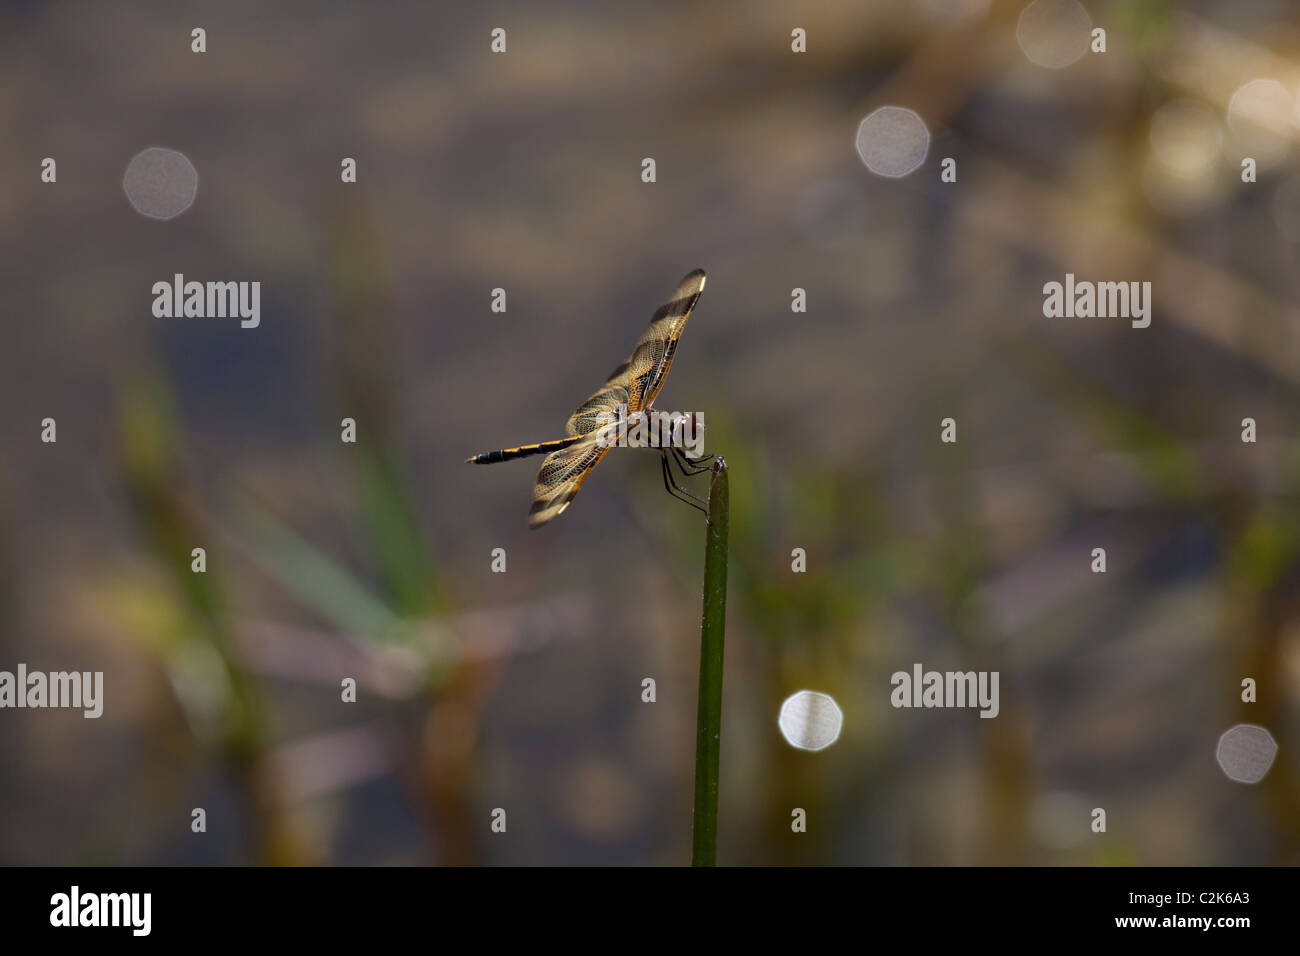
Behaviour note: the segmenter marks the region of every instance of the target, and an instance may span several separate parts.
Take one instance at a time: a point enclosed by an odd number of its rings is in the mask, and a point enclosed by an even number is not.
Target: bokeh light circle
[[[1243,723],[1232,727],[1221,735],[1216,751],[1216,759],[1225,775],[1234,781],[1251,784],[1258,783],[1267,774],[1273,763],[1278,750],[1277,743],[1267,729],[1256,725]]]
[[[929,130],[919,115],[910,109],[894,106],[885,106],[877,109],[862,120],[858,128],[855,143],[860,158],[871,172],[889,178],[900,178],[912,172],[923,163],[928,153],[930,138]]]
[[[1221,121],[1216,113],[1200,102],[1188,99],[1176,99],[1161,105],[1151,117],[1150,140],[1153,153],[1160,163],[1174,174],[1190,177],[1199,177],[1209,174],[1216,174],[1222,153],[1223,133]]]
[[[158,147],[150,147],[135,155],[128,164],[123,179],[123,188],[128,200],[136,211],[149,218],[167,220],[179,216],[192,205],[196,197],[198,185],[198,174],[190,160],[182,152]]]
[[[787,698],[781,706],[778,722],[782,735],[791,746],[805,750],[818,751],[830,746],[838,739],[843,725],[843,713],[835,700],[829,694],[808,690],[801,690]]]
[[[1226,117],[1228,125],[1233,135],[1232,146],[1236,154],[1230,158],[1253,157],[1261,167],[1274,165],[1288,154],[1292,146],[1293,123],[1296,99],[1279,81],[1269,78],[1255,78],[1244,84],[1235,91],[1229,101]]]
[[[1022,10],[1017,22],[1016,35],[1017,42],[1025,56],[1036,65],[1052,69],[1062,69],[1074,63],[1088,51],[1091,38],[1092,24],[1090,15],[1078,0],[1034,0]]]

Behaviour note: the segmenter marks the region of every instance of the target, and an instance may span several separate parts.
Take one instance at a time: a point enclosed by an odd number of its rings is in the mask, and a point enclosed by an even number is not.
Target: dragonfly
[[[653,314],[647,328],[626,360],[619,364],[602,385],[575,410],[566,423],[566,438],[484,453],[465,459],[470,464],[490,464],[546,453],[536,479],[529,516],[529,528],[540,528],[567,510],[596,465],[613,445],[611,437],[621,427],[630,427],[654,413],[654,403],[670,370],[680,336],[705,287],[705,271],[696,269],[683,277],[670,299]],[[690,413],[671,417],[667,424],[672,434],[667,446],[659,445],[665,487],[670,494],[707,513],[707,502],[678,486],[669,463],[670,454],[685,478],[711,470],[712,457],[692,458],[684,453],[679,442],[686,429],[703,429],[703,422]]]

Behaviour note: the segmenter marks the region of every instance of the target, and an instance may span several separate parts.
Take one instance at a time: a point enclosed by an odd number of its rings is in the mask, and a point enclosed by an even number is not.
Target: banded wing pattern
[[[628,412],[633,413],[649,407],[657,396],[669,371],[680,336],[705,286],[705,273],[701,270],[695,270],[683,277],[671,299],[657,310],[628,360]]]
[[[470,463],[489,464],[537,454],[548,453],[537,475],[530,514],[530,527],[539,528],[563,512],[579,491],[589,474],[611,446],[601,443],[602,428],[619,423],[620,406],[625,406],[629,414],[649,408],[660,390],[670,368],[679,337],[705,286],[705,273],[697,269],[684,276],[670,300],[658,309],[629,357],[610,374],[604,383],[573,412],[566,424],[567,438],[485,453],[466,459]]]
[[[538,472],[529,515],[530,528],[540,527],[559,515],[568,507],[595,466],[609,449],[608,445],[601,445],[597,434],[593,432],[568,447],[547,456]]]
[[[566,433],[571,436],[581,436],[592,434],[600,425],[599,418],[602,412],[608,412],[607,423],[617,414],[619,406],[628,402],[628,375],[629,361],[624,361],[609,375],[605,383],[575,410],[566,423]]]
[[[600,446],[598,436],[602,411],[607,423],[616,421],[620,404],[626,404],[628,413],[639,411],[649,406],[657,395],[669,370],[678,340],[705,286],[705,272],[695,269],[683,277],[670,300],[658,309],[628,359],[615,368],[604,384],[576,409],[565,424],[569,436],[587,436],[581,441],[548,455],[538,472],[530,514],[530,528],[537,528],[561,514],[577,494],[591,471],[609,448]]]
[[[616,367],[603,385],[575,410],[566,423],[566,433],[571,436],[591,434],[599,425],[598,418],[603,410],[614,416],[619,406],[626,403],[629,414],[649,407],[657,395],[669,370],[678,339],[705,285],[705,272],[696,270],[684,276],[670,300],[657,310],[629,358]]]

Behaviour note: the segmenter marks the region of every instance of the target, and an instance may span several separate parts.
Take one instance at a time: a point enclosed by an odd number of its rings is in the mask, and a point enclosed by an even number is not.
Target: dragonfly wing
[[[566,423],[566,433],[573,437],[582,436],[582,440],[547,456],[538,472],[530,515],[530,527],[537,528],[561,514],[577,494],[591,471],[608,450],[601,427],[617,420],[619,406],[626,404],[629,413],[638,411],[649,405],[657,395],[670,368],[679,337],[704,288],[706,276],[702,270],[696,270],[683,277],[672,297],[654,313],[647,329],[627,360],[619,365],[599,388],[575,410]]]
[[[705,273],[701,270],[695,270],[684,277],[671,298],[655,313],[629,358],[614,369],[601,386],[575,410],[566,423],[566,433],[571,436],[592,434],[601,424],[600,413],[607,413],[606,422],[615,421],[619,405],[626,404],[629,412],[637,411],[649,405],[657,394],[670,367],[678,339],[705,285]]]
[[[647,407],[654,401],[668,373],[679,338],[705,286],[705,272],[697,269],[684,276],[671,298],[656,311],[628,361],[627,403],[629,414]]]
[[[537,528],[549,522],[563,512],[577,494],[594,467],[610,448],[594,434],[564,449],[552,453],[544,459],[537,476],[529,520],[530,528]]]
[[[623,361],[608,377],[604,384],[577,408],[566,423],[566,433],[571,436],[587,435],[593,433],[601,424],[600,417],[602,412],[608,412],[606,424],[610,423],[616,418],[618,407],[628,401],[627,379],[628,361]]]

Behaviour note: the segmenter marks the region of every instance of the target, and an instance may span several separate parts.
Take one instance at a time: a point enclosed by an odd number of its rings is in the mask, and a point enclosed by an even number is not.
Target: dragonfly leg
[[[693,459],[686,455],[684,451],[672,445],[672,453],[683,473],[688,476],[697,475],[711,470],[714,459],[711,455],[697,459]]]
[[[672,476],[667,453],[661,450],[661,464],[666,490],[674,497],[685,502],[707,514],[707,501],[680,488]]]

